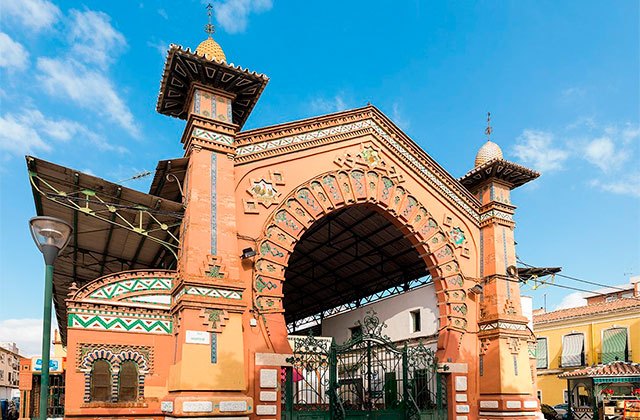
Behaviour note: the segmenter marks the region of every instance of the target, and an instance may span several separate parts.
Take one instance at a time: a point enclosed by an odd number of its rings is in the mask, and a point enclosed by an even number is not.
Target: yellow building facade
[[[618,360],[640,363],[640,295],[636,278],[627,292],[604,293],[587,299],[587,306],[560,310],[550,312],[534,311],[534,329],[537,340],[537,347],[536,351],[538,396],[543,404],[554,405],[568,402],[567,380],[558,378],[560,374],[583,367],[612,362]]]

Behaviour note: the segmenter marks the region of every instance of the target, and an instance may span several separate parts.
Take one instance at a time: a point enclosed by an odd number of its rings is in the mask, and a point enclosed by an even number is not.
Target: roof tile
[[[619,376],[640,376],[640,363],[634,363],[617,361],[606,364],[601,364],[564,373],[557,376],[560,378],[585,377]]]
[[[624,310],[636,310],[640,311],[640,299],[634,298],[624,298],[608,302],[604,302],[578,307],[559,310],[535,315],[533,317],[534,324],[539,324],[586,316],[613,311]]]

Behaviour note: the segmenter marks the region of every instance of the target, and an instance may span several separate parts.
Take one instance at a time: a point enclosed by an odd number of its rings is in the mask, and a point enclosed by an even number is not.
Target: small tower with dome
[[[487,139],[477,152],[473,169],[458,180],[480,201],[479,221],[480,225],[479,241],[480,277],[484,287],[480,310],[479,331],[479,340],[483,343],[483,348],[492,348],[497,350],[480,355],[482,366],[499,366],[501,374],[491,381],[480,381],[480,401],[487,399],[495,400],[495,395],[502,389],[509,389],[514,394],[526,395],[531,392],[530,380],[514,381],[512,375],[502,373],[513,371],[513,366],[530,364],[535,370],[535,359],[529,360],[526,354],[518,350],[514,343],[530,339],[531,334],[527,327],[527,318],[522,315],[516,264],[516,255],[514,235],[515,224],[514,217],[516,207],[511,202],[510,191],[537,178],[540,174],[532,170],[504,159],[503,153],[498,144],[491,140],[493,129],[489,112],[485,132]],[[496,328],[492,325],[505,326]]]
[[[162,114],[185,120],[186,126],[181,138],[186,170],[183,195],[184,215],[181,231],[177,275],[173,288],[171,312],[180,325],[175,330],[175,356],[170,367],[169,394],[165,400],[171,403],[167,412],[175,416],[192,415],[187,406],[204,393],[216,401],[232,400],[237,408],[226,410],[243,416],[253,410],[253,400],[247,396],[247,389],[253,389],[245,374],[253,367],[247,365],[243,335],[243,315],[250,304],[251,290],[240,280],[241,262],[238,250],[237,210],[234,187],[235,181],[234,157],[236,153],[236,137],[249,116],[269,79],[264,75],[228,63],[223,48],[213,39],[212,8],[207,6],[209,20],[205,27],[207,38],[194,50],[171,44],[165,63],[156,110]],[[225,403],[221,401],[218,412],[224,412]]]

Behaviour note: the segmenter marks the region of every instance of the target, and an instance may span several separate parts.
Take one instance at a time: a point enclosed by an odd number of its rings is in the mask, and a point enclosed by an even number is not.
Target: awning
[[[623,328],[612,328],[614,329],[604,330],[603,335],[602,362],[604,364],[616,361],[625,361],[627,349],[627,330]]]
[[[537,341],[536,349],[537,369],[544,369],[548,368],[547,340],[546,338],[538,338]]]
[[[627,377],[613,377],[597,378],[593,378],[594,384],[600,384],[623,383],[640,383],[640,376],[629,376]]]
[[[563,347],[561,359],[561,366],[564,367],[580,366],[583,364],[584,344],[584,334],[571,334],[563,337]]]

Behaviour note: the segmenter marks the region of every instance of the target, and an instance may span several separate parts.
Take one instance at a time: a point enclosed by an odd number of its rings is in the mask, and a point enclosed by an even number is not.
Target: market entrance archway
[[[296,244],[285,273],[285,281],[283,285],[285,317],[287,323],[297,329],[297,323],[317,314],[323,314],[334,309],[357,307],[369,297],[395,287],[408,290],[412,281],[427,276],[429,272],[426,264],[413,244],[407,239],[395,220],[387,212],[372,204],[353,204],[334,211],[315,222]]]
[[[459,338],[466,328],[467,298],[462,275],[450,233],[442,229],[427,207],[402,185],[402,181],[379,169],[364,170],[357,168],[324,173],[300,185],[285,197],[267,220],[263,236],[259,241],[254,278],[255,306],[269,327],[270,341],[277,342],[286,339],[285,320],[291,322],[324,309],[360,298],[395,284],[401,284],[428,273],[432,275],[439,304],[440,330],[438,345],[438,358],[458,359],[457,348]]]

